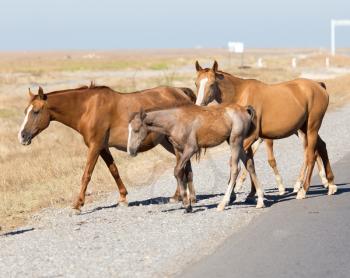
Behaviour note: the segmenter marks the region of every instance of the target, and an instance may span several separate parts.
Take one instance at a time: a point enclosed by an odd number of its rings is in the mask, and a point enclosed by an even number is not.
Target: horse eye
[[[38,115],[39,114],[39,110],[37,111],[33,111],[34,116],[35,115]]]

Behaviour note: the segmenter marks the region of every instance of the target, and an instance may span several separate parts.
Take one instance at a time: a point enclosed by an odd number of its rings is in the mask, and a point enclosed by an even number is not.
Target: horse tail
[[[328,89],[326,87],[326,84],[323,82],[318,82],[320,86],[324,88],[324,89]]]
[[[180,89],[188,96],[193,103],[197,102],[196,101],[196,96],[193,91],[192,89],[184,87],[180,87],[182,88],[178,88]]]
[[[250,123],[248,132],[247,137],[251,135],[255,129],[257,124],[256,113],[255,109],[250,105],[249,105],[245,107],[246,110],[249,115]]]
[[[199,148],[199,149],[196,153],[195,155],[197,163],[198,162],[199,162],[201,158],[203,151],[205,156],[207,149],[208,148],[204,148],[204,152],[202,148]]]

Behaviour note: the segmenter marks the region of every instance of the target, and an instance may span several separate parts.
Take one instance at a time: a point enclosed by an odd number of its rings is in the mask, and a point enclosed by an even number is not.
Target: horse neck
[[[52,121],[57,121],[78,131],[79,131],[79,125],[83,112],[84,114],[83,104],[88,99],[90,94],[86,92],[83,93],[78,91],[68,91],[70,92],[63,93],[47,94],[47,101],[50,114]]]
[[[174,123],[174,113],[170,110],[162,110],[160,111],[156,111],[148,112],[145,121],[149,130],[152,131],[167,135],[170,135],[170,131]]]
[[[233,102],[238,99],[240,98],[240,92],[238,88],[242,83],[245,80],[226,73],[224,73],[224,78],[218,81],[218,85],[220,93],[221,102]]]

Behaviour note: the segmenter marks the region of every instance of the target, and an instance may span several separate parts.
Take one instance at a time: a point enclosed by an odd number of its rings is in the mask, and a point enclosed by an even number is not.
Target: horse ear
[[[212,69],[215,73],[216,72],[218,71],[218,62],[215,60],[213,64]]]
[[[198,72],[202,70],[202,67],[200,66],[198,61],[195,62],[196,71]]]
[[[30,100],[32,100],[35,96],[31,91],[30,87],[29,89],[28,87],[28,95]]]
[[[41,86],[39,86],[38,93],[40,99],[42,100],[46,100],[46,95],[45,95],[43,90]]]

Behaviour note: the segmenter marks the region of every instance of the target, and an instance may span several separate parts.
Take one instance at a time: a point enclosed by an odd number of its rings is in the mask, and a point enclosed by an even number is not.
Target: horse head
[[[202,68],[199,64],[197,60],[195,64],[197,75],[196,82],[197,92],[197,96],[196,105],[203,106],[207,105],[213,101],[221,102],[220,90],[218,86],[218,80],[223,78],[223,76],[218,70],[218,64],[216,60],[211,68]]]
[[[29,88],[29,103],[26,108],[24,112],[25,113],[25,117],[18,134],[18,139],[21,144],[25,145],[29,145],[32,139],[49,126],[50,120],[50,114],[48,108],[47,101],[47,97],[44,93],[42,88],[40,86],[38,90],[38,95],[34,95]]]
[[[145,122],[146,114],[141,108],[140,112],[134,113],[130,118],[129,124],[128,127],[128,135],[127,150],[128,154],[132,156],[136,156],[139,148],[143,140],[147,137],[148,132],[148,128]]]

